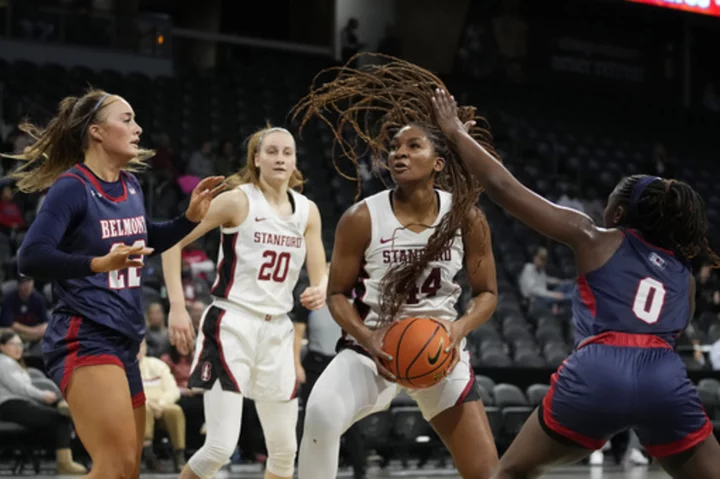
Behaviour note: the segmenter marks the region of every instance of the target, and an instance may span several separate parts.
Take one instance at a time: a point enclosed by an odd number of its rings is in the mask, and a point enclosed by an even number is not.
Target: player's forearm
[[[193,231],[198,224],[190,220],[183,214],[173,219],[162,222],[154,222],[148,221],[148,246],[154,249],[154,254],[162,253],[177,244],[184,238]]]
[[[497,294],[487,291],[474,296],[471,301],[467,312],[458,321],[462,328],[464,338],[472,331],[489,320],[496,308],[497,304]]]
[[[294,354],[295,364],[297,365],[301,364],[301,359],[302,341],[303,341],[306,329],[306,325],[302,323],[294,323]]]
[[[70,279],[94,275],[91,265],[93,257],[79,254],[71,254],[58,250],[57,247],[28,237],[18,252],[18,269],[21,274],[38,278],[55,280],[60,279]]]
[[[181,246],[177,244],[162,254],[162,263],[163,275],[167,291],[169,301],[171,306],[185,307],[185,299],[182,285],[181,268]]]
[[[329,296],[327,303],[332,316],[338,325],[345,331],[362,344],[369,338],[372,332],[363,322],[354,306],[348,300],[347,296],[341,293],[337,293]]]

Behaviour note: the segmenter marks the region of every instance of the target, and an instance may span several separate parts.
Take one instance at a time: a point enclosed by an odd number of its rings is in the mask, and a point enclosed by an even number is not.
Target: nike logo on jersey
[[[262,217],[255,217],[255,220],[256,222],[260,222],[265,220],[268,218]]]
[[[441,339],[438,349],[435,355],[431,357],[428,353],[428,362],[430,365],[434,365],[438,360],[441,353],[443,349],[444,344],[444,340]]]
[[[389,242],[393,241],[394,237],[390,237],[392,238],[381,238],[380,241],[381,244],[385,244]]]

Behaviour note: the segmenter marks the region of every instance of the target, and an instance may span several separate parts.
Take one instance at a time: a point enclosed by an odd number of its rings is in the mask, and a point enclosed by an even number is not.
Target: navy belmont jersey
[[[576,345],[588,337],[609,331],[656,335],[673,344],[675,337],[685,329],[690,318],[689,284],[691,272],[686,264],[669,251],[649,244],[634,230],[622,230],[625,236],[618,250],[602,267],[578,278],[577,287],[573,293],[572,306],[576,332]]]
[[[96,257],[103,256],[116,246],[123,244],[134,246],[147,244],[147,229],[144,202],[141,188],[135,176],[125,172],[121,173],[122,194],[113,198],[104,191],[100,180],[84,166],[78,164],[62,175],[63,181],[77,181],[79,186],[84,188],[87,206],[85,215],[70,225],[58,247],[62,251]],[[131,268],[123,270],[97,274],[80,278],[53,281],[53,296],[59,300],[55,311],[81,316],[109,327],[139,341],[145,336],[145,326],[141,282],[142,268]]]

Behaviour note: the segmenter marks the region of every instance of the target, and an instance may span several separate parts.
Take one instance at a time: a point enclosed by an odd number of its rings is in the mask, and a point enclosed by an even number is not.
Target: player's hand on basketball
[[[193,350],[195,338],[195,331],[189,314],[184,306],[175,307],[171,305],[168,317],[168,326],[170,343],[177,348],[181,355],[189,355]]]
[[[319,310],[325,305],[326,297],[326,288],[318,286],[310,286],[305,289],[301,295],[300,299],[302,306],[309,310]]]
[[[190,221],[197,223],[203,220],[209,209],[212,199],[220,192],[227,188],[227,184],[223,183],[225,178],[222,176],[212,176],[204,179],[196,186],[191,195],[191,199],[185,214]]]
[[[458,321],[450,321],[437,319],[437,321],[445,328],[450,338],[451,342],[445,349],[446,352],[453,350],[453,354],[450,365],[448,368],[448,375],[459,362],[461,355],[461,347],[462,341],[465,337],[460,324]]]
[[[121,244],[116,246],[105,256],[93,258],[91,262],[91,270],[96,273],[103,273],[132,267],[139,268],[144,266],[143,256],[151,255],[154,249],[142,245],[132,246]]]
[[[436,89],[432,99],[433,108],[438,126],[446,136],[450,138],[459,131],[468,131],[467,122],[465,125],[459,120],[456,101],[449,93],[442,89]]]
[[[388,381],[395,382],[396,380],[395,376],[384,366],[382,361],[389,362],[393,360],[392,356],[386,353],[383,349],[383,343],[386,335],[391,325],[391,323],[379,329],[372,331],[367,341],[363,345],[368,351],[374,360],[379,374]]]

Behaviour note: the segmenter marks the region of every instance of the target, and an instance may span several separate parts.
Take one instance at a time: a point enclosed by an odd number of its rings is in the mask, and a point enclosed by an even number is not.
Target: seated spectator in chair
[[[18,206],[13,200],[12,188],[9,186],[2,187],[2,192],[0,195],[0,230],[11,234],[17,231],[25,229],[26,226],[24,218]]]
[[[17,289],[5,295],[2,301],[0,317],[0,328],[10,328],[19,335],[22,340],[30,345],[30,348],[38,349],[37,354],[41,354],[39,347],[40,341],[44,336],[47,325],[48,314],[46,300],[44,296],[34,288],[34,280],[26,276],[19,279]]]
[[[41,439],[53,439],[56,453],[56,467],[58,474],[69,474],[76,475],[88,473],[85,467],[73,461],[70,445],[73,426],[70,418],[59,410],[60,396],[56,392],[42,390],[33,386],[31,377],[23,363],[23,344],[20,337],[14,332],[0,333],[0,420],[18,424],[32,431],[33,437]]]
[[[551,308],[556,312],[558,306],[569,301],[573,286],[571,282],[548,276],[545,269],[547,263],[548,251],[542,247],[537,250],[532,263],[527,263],[520,275],[519,280],[519,285],[521,293],[525,299],[529,301],[531,307],[536,306]],[[548,285],[556,286],[554,290],[549,289]]]
[[[166,323],[166,315],[162,305],[159,303],[150,303],[146,309],[146,318],[147,330],[146,334],[147,350],[147,355],[158,358],[167,352],[170,348],[169,335]]]
[[[188,264],[193,278],[199,278],[207,281],[208,277],[208,273],[214,273],[215,269],[215,264],[200,247],[198,242],[194,242],[186,246],[182,251],[182,261]]]
[[[140,371],[146,397],[146,417],[145,438],[143,450],[143,456],[150,471],[157,471],[158,463],[152,447],[156,421],[167,430],[174,450],[173,458],[175,467],[175,472],[179,472],[185,464],[185,452],[186,430],[185,417],[181,408],[176,403],[180,397],[180,391],[168,365],[161,360],[157,358],[147,356],[147,345],[143,340],[138,355]]]
[[[204,390],[193,390],[188,387],[188,383],[190,375],[193,358],[192,354],[182,356],[175,346],[170,346],[169,352],[162,355],[161,358],[169,367],[172,374],[180,391],[181,397],[177,403],[183,411],[186,419],[187,441],[187,445],[192,449],[195,445],[198,449],[202,446],[203,442],[201,435],[201,430],[204,423],[204,407],[203,396]],[[197,444],[192,443],[192,439],[197,439]]]

